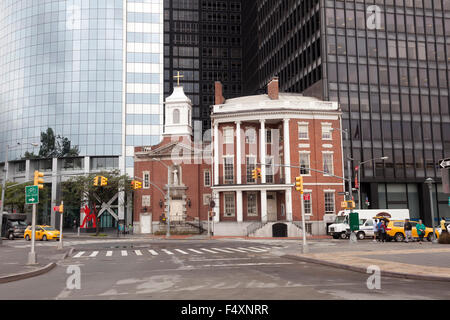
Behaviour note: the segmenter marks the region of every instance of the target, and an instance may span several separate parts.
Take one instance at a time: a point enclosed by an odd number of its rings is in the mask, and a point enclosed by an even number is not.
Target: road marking
[[[261,252],[266,252],[269,250],[265,249],[256,247],[249,247],[250,249],[259,250]]]
[[[165,249],[163,249],[161,250],[167,254],[172,255],[173,255],[173,253]]]
[[[78,253],[74,256],[72,257],[74,258],[78,258],[82,256],[85,252],[86,251],[82,251]]]
[[[126,250],[122,250],[121,252],[122,256],[128,256],[128,254]]]
[[[205,254],[203,252],[193,249],[187,249],[189,250],[196,253],[203,254]]]
[[[225,264],[207,265],[201,265],[199,266],[208,267],[222,267],[239,266],[254,266],[273,265],[286,265],[295,264],[290,262],[285,262],[275,263],[272,262],[268,263],[249,263],[231,264]]]
[[[174,249],[177,251],[183,254],[187,255],[188,253],[184,251],[179,249]]]
[[[147,250],[153,255],[158,255],[158,253],[156,251],[152,250]]]
[[[240,249],[232,248],[224,248],[227,249],[239,252],[246,253],[248,252],[245,251]]]
[[[213,248],[211,249],[215,250],[227,253],[233,253],[235,252],[231,251],[219,248]]]
[[[219,253],[205,248],[202,248],[200,249],[210,253],[216,254]]]
[[[110,251],[107,251],[106,256],[112,256],[112,253],[114,252]]]
[[[141,256],[142,256],[142,252],[139,250],[135,250],[136,255]]]
[[[99,251],[96,251],[92,252],[92,254],[88,257],[93,257],[98,256],[96,255],[100,252]]]
[[[239,249],[246,250],[252,252],[256,252],[259,253],[264,251],[258,250],[257,250],[249,248],[245,248],[239,247]]]

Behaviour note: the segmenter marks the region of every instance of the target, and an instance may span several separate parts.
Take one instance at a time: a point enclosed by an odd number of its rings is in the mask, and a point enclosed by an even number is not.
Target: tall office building
[[[370,204],[369,208],[410,208],[412,218],[424,218],[427,224],[431,224],[429,191],[424,182],[427,177],[433,178],[437,183],[433,185],[435,216],[450,218],[448,196],[443,193],[438,162],[442,158],[450,156],[449,64],[450,60],[450,0],[400,0],[370,1],[365,0],[343,1],[314,0],[294,1],[257,0],[257,22],[253,29],[254,34],[258,34],[257,51],[247,56],[243,64],[258,61],[257,76],[245,72],[244,87],[248,94],[262,88],[273,75],[280,77],[280,90],[288,92],[299,92],[326,100],[339,101],[343,112],[343,127],[348,129],[354,167],[359,166],[361,175],[362,207],[367,207],[366,198]],[[383,156],[389,159],[378,160]],[[245,45],[252,43],[244,40]]]
[[[201,127],[203,132],[210,129],[210,106],[214,104],[214,81],[221,81],[224,86],[224,93],[228,98],[240,96],[242,92],[242,47],[241,32],[242,12],[241,0],[224,0],[220,1],[206,0],[164,0],[164,92],[165,98],[171,94],[176,83],[173,77],[179,73],[184,77],[181,81],[186,94],[193,100],[193,116],[194,130],[199,131]],[[207,140],[210,135],[204,135]]]
[[[51,205],[48,209],[49,218],[46,223],[55,223],[55,214],[49,209],[60,200],[60,182],[72,175],[114,168],[133,176],[134,146],[156,144],[161,140],[163,117],[163,0],[42,0],[38,1],[18,0],[1,0],[0,6],[0,160],[4,162],[6,148],[9,154],[8,180],[22,182],[31,180],[33,170],[45,171],[45,182],[51,182]],[[52,135],[67,138],[64,148],[53,148]],[[40,142],[42,132],[47,138],[46,150],[30,147],[30,143]],[[102,218],[102,226],[112,226],[113,219],[107,212]],[[125,218],[125,210],[122,204],[115,208],[118,218]],[[24,159],[26,151],[40,154],[40,159]]]

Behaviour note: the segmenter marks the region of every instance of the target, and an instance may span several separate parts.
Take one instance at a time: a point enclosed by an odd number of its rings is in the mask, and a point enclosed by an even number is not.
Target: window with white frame
[[[235,214],[235,194],[233,193],[224,193],[224,203],[225,209],[224,216],[227,217],[233,217]]]
[[[333,167],[333,153],[325,153],[324,151],[323,156],[323,171],[325,172],[324,175],[332,175],[334,174]]]
[[[230,127],[226,128],[224,128],[223,131],[224,140],[224,144],[233,144],[234,142],[234,129]]]
[[[331,140],[332,138],[332,125],[328,123],[323,123],[322,126],[322,139],[325,140]]]
[[[232,156],[227,156],[223,158],[224,160],[224,182],[225,184],[230,183],[234,183],[234,157]]]
[[[300,164],[300,174],[303,175],[310,175],[310,169],[309,171],[310,165],[310,153],[308,152],[300,152],[299,156]]]
[[[325,212],[325,214],[334,214],[335,212],[335,192],[333,191],[325,191],[324,194]]]
[[[147,172],[143,172],[143,189],[149,189],[150,187],[150,174],[147,170]]]
[[[211,175],[209,170],[205,170],[204,173],[204,186],[207,187],[211,186]]]
[[[271,144],[272,142],[272,129],[266,129],[266,142],[267,144]]]
[[[258,215],[257,208],[257,194],[255,193],[247,193],[247,216],[256,216]]]
[[[211,194],[203,194],[203,205],[208,206],[210,205],[211,199]]]
[[[298,126],[298,138],[301,139],[309,139],[309,128],[308,123],[299,123]]]
[[[273,157],[266,157],[266,183],[273,183],[274,181],[274,168]]]
[[[256,142],[256,130],[253,128],[248,128],[245,132],[245,143],[250,144],[255,144]]]
[[[252,172],[255,168],[256,170],[256,156],[247,156],[246,159],[246,177],[247,183],[255,183],[256,181],[253,177]]]
[[[149,207],[150,205],[150,195],[143,195],[142,198],[142,207]]]
[[[312,215],[312,192],[310,191],[306,192],[306,190],[303,195],[304,197],[304,204],[305,214],[308,215]]]

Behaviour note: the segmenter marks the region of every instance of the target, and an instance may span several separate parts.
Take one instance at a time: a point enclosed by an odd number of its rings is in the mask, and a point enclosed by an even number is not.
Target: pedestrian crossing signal
[[[297,178],[296,176],[296,182],[295,187],[296,185],[296,191],[300,191],[303,195],[303,178],[302,176],[298,176]]]

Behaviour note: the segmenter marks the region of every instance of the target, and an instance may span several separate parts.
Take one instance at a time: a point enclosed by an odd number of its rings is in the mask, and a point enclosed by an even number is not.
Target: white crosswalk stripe
[[[159,255],[159,253],[155,252],[157,251],[151,250],[147,250],[153,255]]]
[[[99,251],[94,251],[94,253],[93,251],[89,257],[94,257],[98,255]]]
[[[126,250],[122,250],[121,252],[122,256],[128,256],[128,254]]]
[[[244,253],[248,253],[245,251],[240,249],[234,248],[225,248],[225,249],[239,252]]]
[[[179,249],[174,249],[177,251],[183,254],[187,255],[188,253],[184,251]]]
[[[78,253],[74,256],[72,257],[77,258],[78,258],[82,256],[85,252],[86,251],[81,251]]]
[[[267,252],[268,250],[256,247],[249,247],[249,249],[259,250],[257,251],[261,252]]]
[[[135,250],[136,255],[141,256],[143,255],[141,251],[139,250]]]
[[[171,255],[175,254],[165,249],[161,249],[162,251],[170,255]]]
[[[203,248],[200,249],[202,250],[210,253],[217,254],[218,252],[213,251],[209,249]]]
[[[241,249],[247,251],[259,253],[264,251],[262,251],[249,248],[246,248],[240,247],[237,249]]]
[[[186,249],[195,253],[202,254],[203,254],[205,253],[194,249]]]
[[[219,248],[211,248],[214,250],[227,253],[235,253],[232,251]]]
[[[106,256],[112,256],[113,252],[111,251],[107,251]]]

